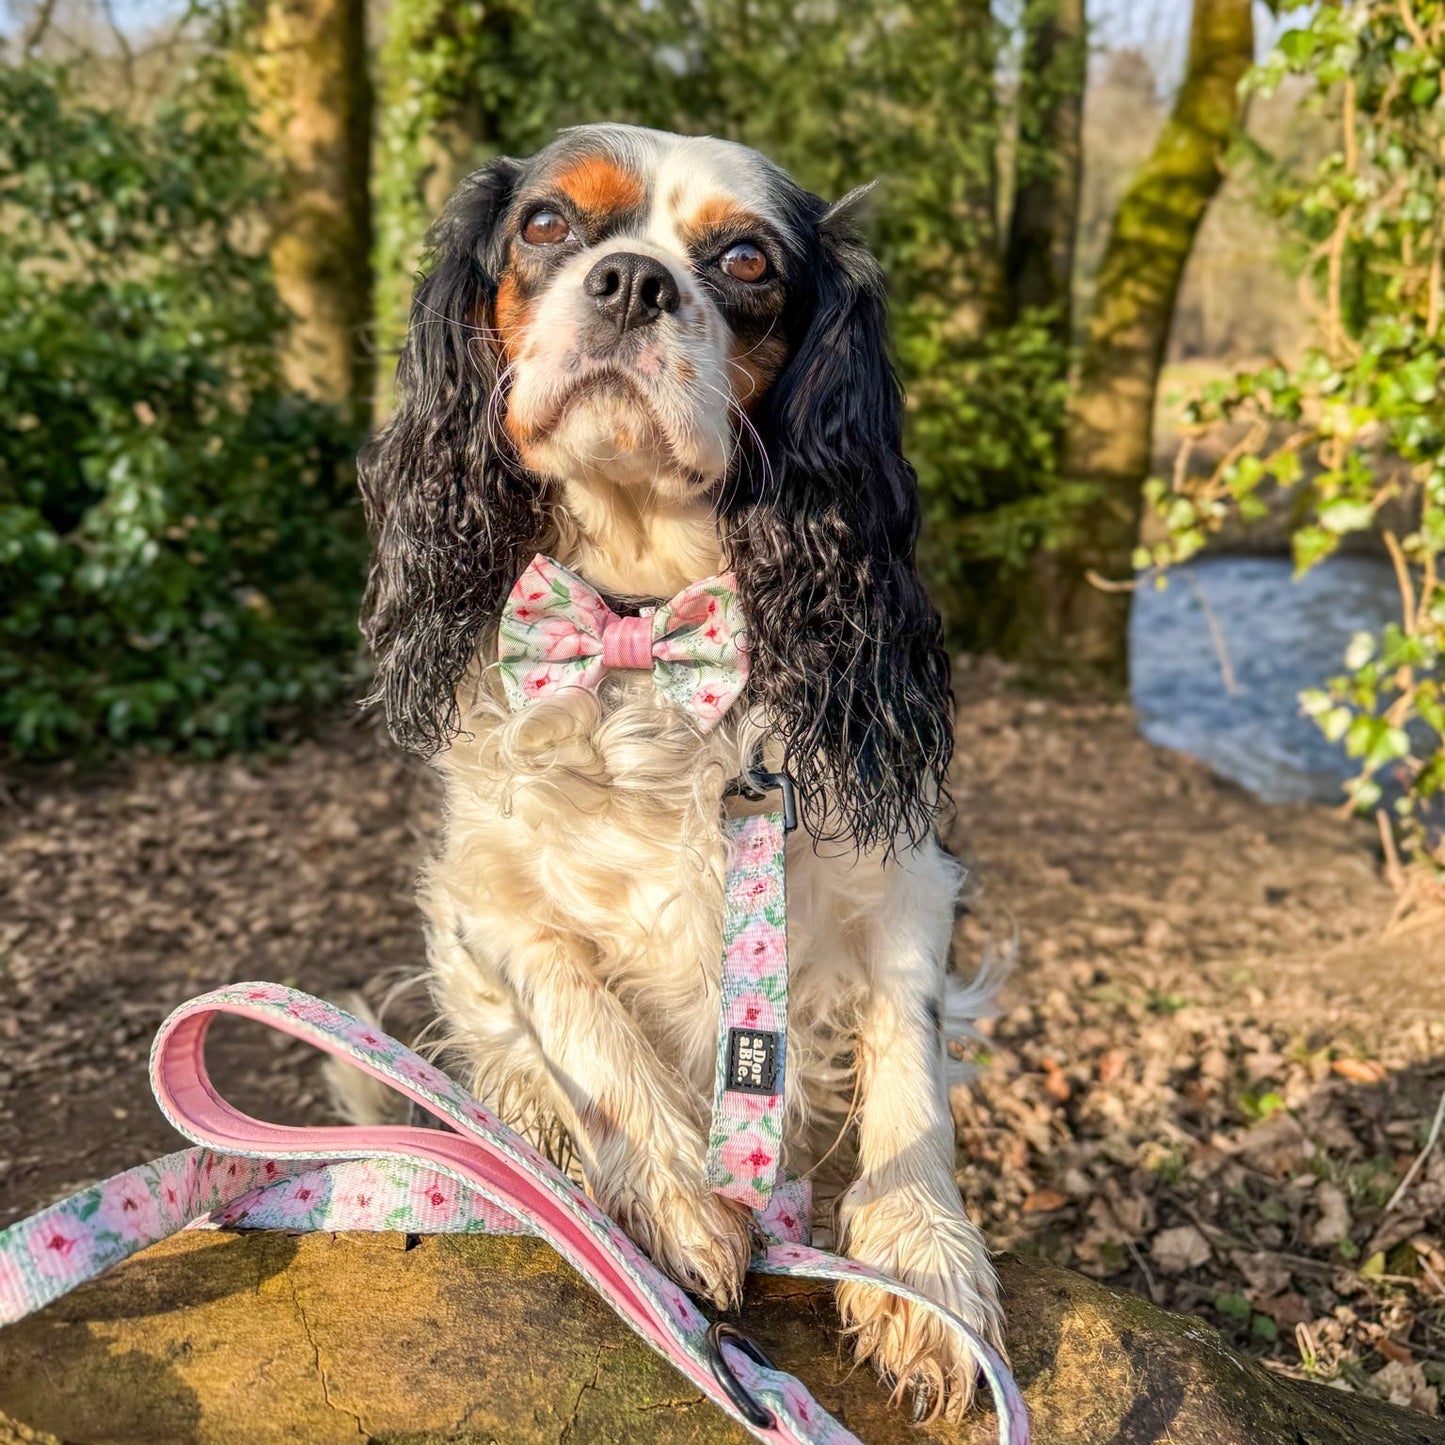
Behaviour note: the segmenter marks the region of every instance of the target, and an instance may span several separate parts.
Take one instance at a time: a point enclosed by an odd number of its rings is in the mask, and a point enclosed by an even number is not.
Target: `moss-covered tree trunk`
[[[1019,137],[1017,149],[1016,188],[1005,253],[1005,276],[1012,320],[1034,308],[1052,311],[1054,335],[1067,344],[1071,329],[1071,293],[1082,168],[1082,122],[1087,60],[1085,0],[1031,0],[1024,13],[1025,37],[1019,92]]]
[[[278,291],[295,318],[284,343],[283,364],[287,383],[307,394],[340,404],[361,406],[369,394],[371,373],[370,166],[371,91],[367,68],[364,0],[255,0],[250,8],[251,40],[246,71],[261,126],[279,158],[280,191],[273,215],[270,249]]]
[[[1070,407],[1063,451],[1065,481],[1090,485],[1094,498],[1081,508],[1057,546],[1037,558],[1014,620],[1014,649],[1038,669],[1060,669],[1122,689],[1127,679],[1128,592],[1097,587],[1092,578],[1115,583],[1129,579],[1140,519],[1141,488],[1149,470],[1155,395],[1177,293],[1196,234],[1222,178],[1222,155],[1240,116],[1239,84],[1253,57],[1254,40],[1250,0],[1195,0],[1186,77],[1158,143],[1119,204],[1101,269]]]
[[[388,10],[386,35],[381,47],[376,170],[376,329],[381,360],[376,379],[376,405],[383,413],[389,406],[394,357],[403,335],[424,234],[457,183],[497,148],[496,120],[475,78],[480,59],[506,55],[513,17],[507,4],[463,7],[432,0],[395,0]]]
[[[284,343],[283,368],[288,385],[320,399],[360,408],[369,395],[371,367],[371,308],[369,167],[371,106],[365,39],[364,0],[253,0],[247,75],[261,126],[280,161],[280,192],[272,222],[270,249],[278,292],[295,318]]]

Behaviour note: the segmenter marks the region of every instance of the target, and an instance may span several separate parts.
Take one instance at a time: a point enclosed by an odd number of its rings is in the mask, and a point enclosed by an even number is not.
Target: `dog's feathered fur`
[[[901,450],[902,397],[887,351],[884,279],[853,228],[850,200],[831,208],[745,148],[610,126],[569,131],[532,161],[499,160],[463,183],[431,235],[431,265],[415,296],[393,418],[362,456],[361,483],[376,546],[364,621],[376,662],[376,692],[399,742],[433,756],[446,781],[446,840],[422,879],[432,990],[449,1041],[477,1093],[542,1141],[564,1135],[593,1194],[663,1266],[720,1302],[735,1300],[750,1248],[748,1217],[701,1186],[717,1022],[723,888],[722,788],[760,753],[798,780],[805,826],[788,845],[791,1006],[787,1066],[787,1168],[805,1171],[826,1156],[856,1158],[857,1176],[840,1199],[840,1236],[847,1251],[918,1285],[997,1339],[1001,1322],[987,1252],[957,1198],[939,1019],[957,876],[933,831],[951,748],[951,698],[939,624],[914,567],[917,485]],[[611,675],[597,697],[572,688],[512,715],[490,671],[498,612],[513,582],[534,553],[545,551],[612,594],[662,595],[727,566],[737,575],[753,665],[746,699],[706,735],[637,676]],[[962,1408],[973,1389],[967,1354],[906,1302],[845,1285],[839,1300],[864,1358]],[[624,250],[667,268],[682,298],[653,328],[606,341],[628,370],[625,386],[565,389],[594,365],[584,272]],[[739,287],[718,273],[714,252],[742,227],[770,262],[765,286]],[[572,227],[560,249],[531,245],[518,230],[542,206]],[[857,1132],[845,1156],[830,1152],[845,1126]]]

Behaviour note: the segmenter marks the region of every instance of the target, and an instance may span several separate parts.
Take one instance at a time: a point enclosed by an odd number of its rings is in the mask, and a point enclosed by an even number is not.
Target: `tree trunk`
[[[1019,132],[1016,167],[1016,190],[1004,259],[1011,320],[1030,308],[1052,311],[1052,329],[1057,340],[1066,346],[1071,336],[1071,293],[1082,168],[1082,121],[1087,63],[1085,0],[1032,0],[1024,14],[1025,39],[1019,94]]]
[[[0,1335],[0,1442],[51,1445],[281,1445],[285,1442],[393,1445],[534,1445],[561,1440],[578,1445],[746,1445],[747,1435],[641,1343],[543,1243],[521,1238],[432,1237],[410,1249],[401,1235],[189,1234],[159,1245]],[[1445,1445],[1445,1424],[1414,1413],[1285,1378],[1233,1353],[1213,1329],[1039,1260],[1000,1259],[1014,1369],[1030,1408],[1037,1445]],[[985,1445],[998,1437],[993,1412],[976,1408],[964,1424],[915,1426],[872,1373],[850,1368],[829,1289],[803,1280],[754,1278],[749,1283],[740,1325],[868,1445]]]
[[[371,303],[369,166],[371,107],[365,40],[364,0],[256,0],[252,10],[254,47],[247,73],[262,129],[281,161],[281,192],[273,223],[270,249],[278,292],[294,317],[283,348],[283,374],[290,387],[317,398],[361,410],[371,390]]]
[[[389,9],[379,65],[382,82],[379,111],[376,192],[377,344],[383,360],[376,379],[375,411],[382,415],[389,409],[394,358],[403,339],[424,236],[457,183],[494,153],[497,145],[497,119],[482,98],[473,73],[479,55],[505,55],[511,46],[512,13],[505,4],[465,8],[434,0],[396,0]]]
[[[1239,83],[1253,58],[1252,0],[1195,0],[1186,77],[1158,143],[1120,203],[1101,267],[1062,450],[1065,480],[1092,489],[1057,547],[1039,556],[1014,625],[1015,650],[1038,670],[1064,670],[1121,690],[1127,682],[1128,592],[1099,589],[1090,579],[1121,582],[1132,576],[1131,556],[1137,542],[1142,486],[1150,466],[1155,395],[1177,293],[1196,234],[1222,178],[1221,156],[1240,115]]]

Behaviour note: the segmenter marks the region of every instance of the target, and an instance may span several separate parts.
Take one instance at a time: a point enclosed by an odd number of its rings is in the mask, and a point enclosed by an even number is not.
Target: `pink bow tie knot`
[[[634,616],[621,616],[610,614],[602,635],[603,650],[601,655],[605,669],[651,669],[653,662],[652,615]]]
[[[634,617],[617,616],[594,588],[555,561],[539,554],[519,578],[505,604],[499,628],[499,666],[505,693],[514,712],[569,685],[596,692],[608,670],[650,670],[656,691],[688,712],[704,731],[715,725],[744,689],[748,673],[747,641],[734,577],[729,574],[694,583],[650,613]]]

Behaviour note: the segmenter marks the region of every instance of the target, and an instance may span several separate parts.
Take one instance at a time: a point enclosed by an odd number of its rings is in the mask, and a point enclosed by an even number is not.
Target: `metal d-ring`
[[[733,1404],[749,1423],[760,1429],[771,1429],[776,1423],[773,1414],[752,1395],[736,1377],[723,1355],[721,1346],[725,1340],[762,1368],[773,1370],[777,1368],[759,1345],[737,1327],[719,1320],[710,1326],[707,1333],[708,1358],[714,1376]]]

